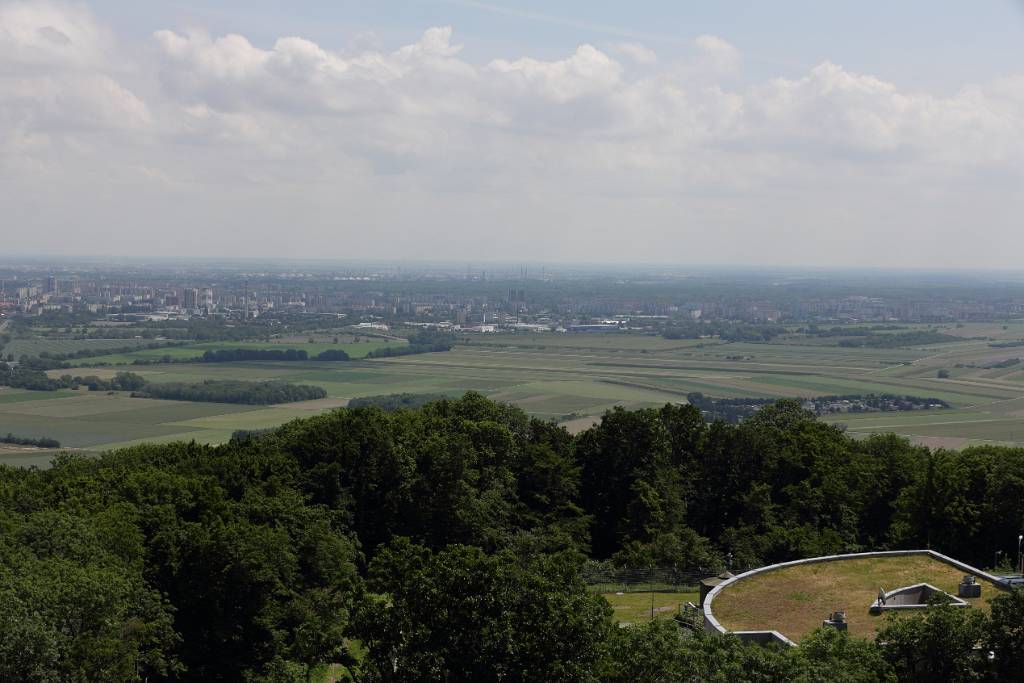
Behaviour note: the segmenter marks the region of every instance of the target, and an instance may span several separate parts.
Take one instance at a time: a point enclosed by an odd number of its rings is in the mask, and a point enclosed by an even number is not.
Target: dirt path
[[[587,416],[563,422],[560,426],[565,427],[570,433],[574,435],[584,431],[600,423],[601,419],[601,416]]]

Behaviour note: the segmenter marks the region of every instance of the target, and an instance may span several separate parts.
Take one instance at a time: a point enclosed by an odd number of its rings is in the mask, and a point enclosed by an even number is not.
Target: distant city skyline
[[[811,2],[633,3],[619,7],[577,1],[556,3],[461,0],[222,2],[31,2],[0,0],[0,253],[12,256],[183,257],[468,262],[690,264],[795,267],[1020,268],[1024,243],[1024,3],[1009,0],[974,3],[860,3],[843,7]]]

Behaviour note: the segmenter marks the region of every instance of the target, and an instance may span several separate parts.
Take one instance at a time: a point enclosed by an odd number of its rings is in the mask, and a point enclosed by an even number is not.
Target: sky
[[[1008,0],[827,3],[809,0],[685,2],[506,2],[499,0],[187,0],[0,1],[0,255],[215,257],[734,265],[1024,269],[1024,1]]]

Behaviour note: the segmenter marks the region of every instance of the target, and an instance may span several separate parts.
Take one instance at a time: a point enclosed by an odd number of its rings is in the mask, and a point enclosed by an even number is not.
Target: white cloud
[[[522,58],[512,61],[498,59],[490,63],[489,69],[507,77],[505,83],[510,86],[523,86],[518,92],[539,94],[556,102],[565,102],[581,96],[607,93],[616,88],[620,82],[622,67],[605,54],[592,46],[584,44],[578,47],[573,55],[565,59],[556,61],[545,61],[528,58]]]
[[[741,61],[740,53],[735,47],[720,37],[711,35],[700,35],[694,41],[702,58],[701,64],[715,72],[724,73],[732,73],[739,68]]]
[[[776,149],[798,155],[810,154],[819,161],[834,157],[894,158],[907,162],[961,164],[967,165],[1006,162],[1017,166],[1024,158],[1024,109],[1016,99],[1024,95],[1024,81],[1006,81],[989,88],[974,86],[944,98],[924,93],[902,92],[894,85],[872,76],[852,73],[828,61],[813,68],[807,76],[796,80],[776,79],[752,91],[746,99],[748,115],[744,134],[748,143],[754,146],[770,145]]]
[[[65,6],[42,2],[0,3],[0,174],[9,173],[15,182],[9,184],[17,194],[26,190],[17,187],[17,182],[29,182],[33,175],[60,173],[65,159],[72,157],[92,160],[105,149],[135,143],[154,120],[146,102],[120,81],[125,72],[113,35],[87,11],[77,6]],[[47,182],[56,182],[49,174]],[[28,188],[30,194],[38,188]]]
[[[91,14],[79,7],[52,4],[43,0],[31,2],[11,2],[0,5],[0,53],[5,57],[0,63],[0,69],[8,71],[15,67],[48,66],[82,69],[104,67],[110,56],[111,35],[94,20]]]
[[[639,43],[622,42],[611,45],[611,50],[626,57],[637,64],[642,65],[652,65],[658,62],[657,54],[651,49]]]
[[[950,96],[904,90],[884,79],[825,62],[800,75],[743,86],[740,51],[718,36],[698,36],[691,61],[664,63],[640,43],[568,48],[562,58],[506,57],[479,63],[464,59],[450,27],[428,28],[415,43],[387,50],[366,39],[337,52],[299,36],[284,36],[263,47],[241,35],[162,29],[153,33],[151,51],[128,47],[81,7],[32,2],[0,5],[0,199],[33,224],[58,230],[77,206],[95,209],[90,220],[124,237],[139,225],[107,214],[115,205],[169,230],[188,207],[188,221],[173,234],[216,246],[222,238],[206,224],[241,226],[260,235],[266,253],[323,240],[377,256],[405,249],[405,256],[472,256],[476,248],[498,249],[520,258],[548,239],[555,245],[545,258],[688,259],[684,244],[718,252],[717,261],[803,258],[809,253],[832,253],[813,241],[830,224],[841,242],[854,226],[892,241],[894,221],[905,232],[907,246],[921,241],[925,224],[951,231],[971,218],[1008,232],[1024,166],[1024,75],[964,87]],[[31,204],[44,183],[67,196],[68,208]],[[626,222],[630,239],[617,247],[596,234],[620,234]],[[439,230],[452,232],[443,253],[432,253]],[[856,243],[843,251],[842,258],[860,258]],[[966,193],[985,200],[949,204]],[[297,223],[283,235],[280,220]]]

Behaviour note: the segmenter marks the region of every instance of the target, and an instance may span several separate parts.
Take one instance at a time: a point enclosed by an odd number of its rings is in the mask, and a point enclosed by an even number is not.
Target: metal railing
[[[612,567],[605,564],[584,567],[582,574],[585,581],[592,591],[604,593],[621,592],[691,592],[696,591],[701,580],[715,575],[720,571],[695,569],[682,570],[670,567],[659,567],[636,569],[624,569]]]

